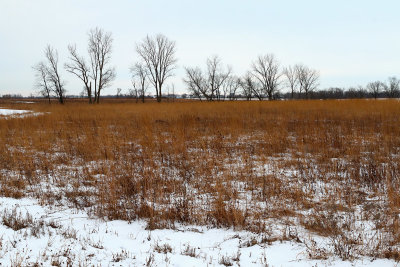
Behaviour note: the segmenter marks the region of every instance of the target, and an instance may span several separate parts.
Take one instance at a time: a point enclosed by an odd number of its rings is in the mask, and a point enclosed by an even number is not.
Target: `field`
[[[360,264],[395,265],[400,259],[400,102],[395,100],[269,101],[245,101],[160,103],[137,103],[126,101],[110,101],[97,105],[71,101],[65,104],[27,103],[2,100],[0,107],[34,111],[33,115],[2,116],[0,120],[0,221],[5,229],[12,229],[7,238],[0,236],[0,263],[22,265],[44,262],[65,265],[105,264],[105,258],[114,264],[175,265],[177,261],[195,265],[262,265],[275,264],[268,249],[281,247],[280,253],[287,254],[294,245],[294,259],[289,264],[276,261],[276,265],[343,265]],[[140,256],[134,251],[104,252],[109,245],[99,233],[91,235],[83,225],[96,220],[97,232],[112,227],[128,232],[129,226],[146,235],[140,240],[147,250]],[[80,247],[82,256],[103,253],[106,257],[86,262],[70,251],[44,257],[41,252],[23,252],[23,245],[44,236],[49,239],[52,235],[65,237],[56,242],[57,251],[63,251],[63,241]],[[214,251],[195,242],[202,239],[206,243],[221,242]],[[73,217],[85,222],[71,233]],[[188,242],[174,240],[174,233],[190,235],[177,237]],[[224,249],[221,243],[234,242]],[[63,224],[62,216],[71,216]],[[87,233],[83,238],[78,232]]]

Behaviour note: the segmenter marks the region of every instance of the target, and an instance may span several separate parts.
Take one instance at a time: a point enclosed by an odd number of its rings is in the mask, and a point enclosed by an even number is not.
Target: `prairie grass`
[[[274,223],[304,229],[319,236],[327,237],[334,254],[344,259],[352,259],[362,255],[399,259],[400,231],[400,102],[395,100],[269,101],[240,101],[207,103],[203,102],[159,103],[137,104],[122,100],[95,105],[72,102],[62,105],[38,103],[32,104],[1,102],[2,107],[21,109],[33,109],[43,115],[0,120],[0,186],[2,195],[13,197],[34,196],[44,204],[65,203],[104,218],[129,220],[144,219],[148,221],[148,229],[173,228],[176,223],[205,225],[248,230],[257,233],[270,233]],[[311,251],[326,251],[314,246]]]

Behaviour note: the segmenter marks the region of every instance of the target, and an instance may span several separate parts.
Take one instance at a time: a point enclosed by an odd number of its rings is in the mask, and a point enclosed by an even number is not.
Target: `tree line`
[[[331,88],[327,90],[317,90],[320,76],[318,71],[303,64],[297,64],[283,67],[273,54],[259,55],[251,64],[250,68],[243,77],[235,75],[230,65],[224,65],[219,56],[213,56],[207,59],[205,68],[195,67],[184,67],[185,73],[183,80],[188,92],[191,96],[200,100],[213,101],[244,99],[270,100],[283,98],[288,99],[343,98],[382,97],[400,97],[399,80],[395,77],[390,77],[387,82],[378,81],[369,83],[365,88],[361,87],[345,89],[337,88]],[[75,44],[68,44],[69,59],[63,66],[66,71],[72,74],[82,82],[84,89],[82,93],[88,100],[90,104],[99,103],[103,89],[111,86],[116,76],[115,67],[111,66],[112,48],[113,39],[111,33],[95,27],[88,32],[87,56],[79,55]],[[137,43],[135,49],[139,59],[130,67],[132,87],[127,94],[144,102],[146,94],[150,86],[154,88],[157,101],[161,102],[165,93],[165,81],[173,75],[177,65],[176,44],[163,35],[159,34],[155,36],[146,36],[142,41]],[[50,101],[54,96],[60,103],[64,103],[66,97],[65,80],[61,77],[58,51],[48,44],[44,51],[44,60],[34,65],[36,81],[35,85],[39,92]],[[121,89],[117,88],[117,96],[121,95]],[[287,93],[282,93],[282,88],[288,89]],[[175,95],[173,84],[171,94]]]
[[[272,99],[343,99],[380,98],[400,98],[400,80],[394,76],[390,77],[385,81],[376,81],[368,83],[366,86],[361,86],[345,88],[333,87],[325,89],[319,89],[307,86],[306,89],[301,89],[301,85],[297,85],[293,82],[296,77],[292,74],[290,77],[294,80],[289,80],[286,75],[286,80],[283,80],[283,85],[289,90],[285,92],[278,90],[274,92]],[[247,74],[242,78],[236,78],[236,82],[234,87],[231,86],[223,87],[222,95],[217,93],[217,96],[213,98],[202,97],[201,94],[192,93],[191,98],[196,98],[206,100],[210,100],[215,99],[219,101],[228,100],[260,100],[267,99],[254,92],[253,94],[254,89],[254,85],[249,74]],[[228,83],[231,84],[232,80]]]
[[[99,28],[94,28],[89,31],[88,36],[87,57],[78,54],[75,43],[68,45],[69,57],[68,62],[64,64],[65,70],[74,75],[83,83],[84,88],[83,92],[88,99],[88,103],[99,103],[103,89],[109,87],[115,78],[116,74],[115,67],[111,67],[112,45],[113,40],[111,33]],[[136,50],[139,56],[140,60],[131,67],[133,91],[132,94],[141,95],[143,102],[145,93],[149,85],[149,83],[153,85],[156,91],[157,101],[161,103],[163,86],[167,78],[172,77],[176,64],[176,57],[175,42],[160,34],[154,37],[147,36],[144,40],[136,45]],[[36,81],[35,86],[43,96],[47,98],[50,104],[51,97],[56,97],[61,104],[65,102],[65,81],[61,78],[58,51],[48,44],[44,53],[45,59],[34,66]]]
[[[343,99],[366,98],[400,98],[400,81],[397,77],[393,76],[384,81],[376,81],[368,83],[366,86],[361,86],[345,88],[334,87],[323,90],[318,90],[311,93],[309,98],[314,99]],[[288,97],[287,93],[280,96],[283,98],[287,98]]]
[[[234,75],[230,66],[224,66],[221,60],[218,56],[214,56],[206,60],[206,68],[204,71],[198,67],[185,67],[186,77],[183,79],[190,93],[201,100],[204,99],[210,101],[216,100],[235,99],[239,96],[243,97],[248,100],[254,98],[260,100],[266,99],[271,100],[279,98],[280,90],[284,87],[289,87],[291,91],[290,97],[294,98],[295,94],[303,95],[307,98],[312,91],[319,85],[319,72],[302,64],[282,68],[276,57],[273,54],[259,55],[256,60],[251,64],[251,69],[242,78]]]

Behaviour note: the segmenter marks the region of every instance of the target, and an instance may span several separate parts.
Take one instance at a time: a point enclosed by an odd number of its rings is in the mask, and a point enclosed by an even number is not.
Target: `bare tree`
[[[76,46],[74,45],[70,45],[69,44],[68,49],[70,53],[70,58],[71,62],[64,65],[65,69],[69,72],[77,76],[84,83],[84,87],[86,91],[86,93],[85,93],[89,100],[89,103],[92,103],[92,84],[90,80],[90,69],[85,60],[83,57],[79,56],[76,50]]]
[[[223,85],[224,97],[223,95],[224,100],[227,96],[229,100],[235,100],[237,95],[237,91],[240,87],[240,79],[237,77],[233,76],[229,76],[226,81]]]
[[[367,95],[366,88],[362,87],[364,86],[359,85],[357,88],[357,97],[360,98],[365,98]]]
[[[116,75],[115,72],[115,68],[108,66],[110,65],[112,49],[112,42],[113,40],[110,32],[105,32],[101,29],[96,27],[95,29],[90,30],[89,34],[89,41],[88,50],[90,58],[91,72],[90,76],[94,82],[94,102],[99,104],[102,89],[110,86]]]
[[[256,85],[254,79],[253,81],[253,77],[249,71],[240,81],[240,85],[242,89],[242,94],[245,96],[246,100],[251,100],[251,99],[255,90]]]
[[[290,66],[286,68],[285,68],[283,72],[284,77],[285,75],[287,85],[289,86],[291,94],[291,98],[293,99],[294,98],[294,94],[298,85],[298,76],[296,70],[296,66],[294,67]]]
[[[259,100],[261,96],[261,92],[268,96],[269,100],[273,100],[274,94],[279,90],[280,80],[281,74],[279,70],[279,64],[274,55],[272,54],[268,54],[263,56],[259,56],[256,61],[252,65],[252,73],[254,77],[258,80],[259,84],[261,87],[261,91],[258,92]]]
[[[132,77],[131,81],[137,96],[139,93],[143,103],[145,102],[145,94],[149,86],[148,81],[149,74],[148,70],[144,64],[140,63],[136,63],[135,65],[130,68],[130,69],[132,76]]]
[[[102,89],[110,86],[115,77],[115,69],[109,66],[111,58],[112,48],[112,41],[111,33],[105,33],[102,29],[96,28],[89,31],[88,51],[90,59],[90,65],[87,64],[85,58],[78,55],[75,45],[69,45],[68,48],[70,55],[70,63],[65,64],[65,69],[69,72],[77,76],[84,84],[89,103],[99,103]],[[92,84],[94,84],[94,88],[92,88]],[[92,99],[94,94],[94,100]]]
[[[185,69],[186,73],[186,77],[184,80],[188,87],[189,91],[199,98],[203,97],[210,101],[216,100],[221,100],[222,93],[223,87],[231,75],[231,69],[229,66],[224,68],[218,56],[213,56],[207,60],[207,70],[204,74],[199,67],[194,68],[186,67]]]
[[[218,56],[214,56],[208,59],[207,60],[207,64],[208,84],[209,92],[211,96],[212,99],[217,98],[217,100],[221,100],[221,90],[226,81],[228,81],[229,78],[231,74],[231,69],[229,66],[225,69],[222,65],[222,63],[219,57]]]
[[[187,67],[185,68],[186,74],[186,78],[182,79],[186,84],[188,88],[188,91],[196,97],[201,101],[203,96],[204,97],[208,100],[212,100],[210,99],[207,93],[207,83],[200,68],[196,67],[197,68],[191,68]]]
[[[380,81],[374,81],[376,82],[371,82],[367,85],[367,89],[372,95],[376,100],[380,93],[385,87],[384,83]]]
[[[119,98],[121,96],[122,88],[117,88],[117,92],[116,97]]]
[[[49,86],[56,95],[60,103],[63,104],[65,101],[65,91],[64,86],[65,84],[61,79],[58,67],[58,54],[57,50],[56,50],[49,45],[48,45],[45,50],[45,56],[48,62],[48,66],[46,66],[46,70],[48,83]]]
[[[134,97],[136,98],[136,102],[138,102],[138,97],[137,90],[135,89],[130,88],[129,90],[128,88],[128,94],[130,98],[134,98]]]
[[[166,79],[172,76],[175,68],[176,61],[175,54],[175,42],[170,40],[165,36],[160,34],[154,37],[147,36],[142,42],[136,45],[136,50],[139,55],[142,59],[149,73],[150,80],[156,90],[157,101],[161,103],[162,97],[162,88]]]
[[[389,97],[392,98],[398,97],[400,93],[400,80],[393,76],[388,78],[388,83],[386,87],[386,90]]]
[[[295,67],[297,79],[299,86],[299,91],[300,95],[303,91],[304,93],[306,98],[308,98],[310,92],[311,92],[316,89],[319,84],[319,72],[316,70],[310,68],[302,64],[299,64],[295,66]]]
[[[35,72],[36,81],[35,86],[39,91],[40,94],[48,99],[49,105],[51,102],[51,91],[52,91],[50,86],[48,83],[48,77],[47,68],[44,62],[39,62],[37,65],[33,66],[33,68]]]

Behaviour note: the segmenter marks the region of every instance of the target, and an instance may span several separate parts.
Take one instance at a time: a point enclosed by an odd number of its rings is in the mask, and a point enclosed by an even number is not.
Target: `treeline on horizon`
[[[334,87],[323,90],[318,89],[320,77],[319,71],[302,64],[282,66],[274,54],[260,55],[252,62],[248,71],[243,75],[239,76],[233,73],[231,66],[223,64],[221,59],[217,55],[207,58],[205,68],[184,66],[185,74],[183,78],[187,93],[181,94],[179,98],[197,99],[201,101],[245,100],[308,99],[384,98],[395,98],[400,96],[400,80],[395,77],[389,77],[387,81],[377,81],[368,83],[365,87],[359,86],[355,88],[342,88]],[[149,89],[155,90],[154,96],[159,103],[166,98],[177,98],[174,84],[166,86],[166,81],[174,75],[174,71],[177,67],[176,44],[163,35],[159,34],[155,36],[147,36],[140,42],[136,43],[137,61],[133,63],[130,69],[132,87],[123,92],[121,88],[117,88],[116,95],[109,95],[105,97],[128,97],[145,102],[145,99],[153,96]],[[97,27],[88,31],[88,44],[86,57],[77,52],[76,44],[68,44],[69,58],[63,65],[64,69],[82,82],[83,90],[79,96],[87,98],[89,103],[99,103],[102,96],[103,88],[111,87],[116,75],[116,69],[111,65],[113,37],[111,33]],[[44,52],[45,59],[33,66],[36,78],[35,87],[41,96],[50,100],[55,98],[62,104],[68,96],[65,86],[66,82],[62,76],[57,50],[48,44]],[[20,95],[5,94],[3,98],[15,97]]]
[[[278,92],[274,95],[274,99],[278,100],[283,99],[352,99],[375,98],[400,98],[399,80],[395,77],[390,77],[386,84],[382,82],[382,90],[375,93],[367,88],[362,86],[346,88],[334,87],[313,91],[309,93],[308,97],[306,97],[305,93],[300,93],[296,92],[293,96],[290,92]],[[129,90],[125,93],[104,95],[102,98],[121,98],[134,99],[138,101],[142,99],[142,95],[138,95],[132,94],[132,90]],[[7,99],[40,99],[47,98],[46,96],[31,94],[28,96],[24,96],[21,94],[3,94],[0,98]],[[239,93],[238,94],[228,95],[224,95],[216,101],[243,100],[256,100],[255,96],[247,99],[245,94]],[[180,94],[167,94],[162,97],[165,99],[198,99],[197,96],[186,93]],[[65,98],[87,98],[87,96],[81,94],[79,95],[66,95]],[[151,99],[156,97],[150,94],[146,94],[144,99]],[[56,99],[52,95],[50,99]],[[396,80],[389,81],[394,78]],[[390,83],[395,82],[394,85]],[[203,100],[207,100],[204,97]]]

